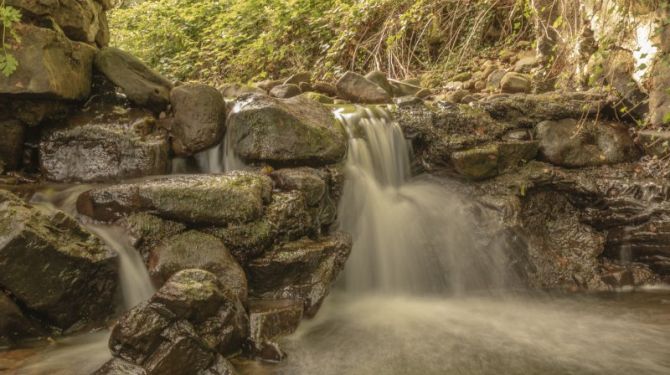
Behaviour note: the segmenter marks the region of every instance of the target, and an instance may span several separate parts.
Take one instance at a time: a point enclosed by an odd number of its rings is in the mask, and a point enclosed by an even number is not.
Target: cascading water
[[[338,214],[341,229],[352,234],[354,246],[344,275],[347,292],[421,292],[425,293],[462,292],[467,289],[481,289],[501,286],[505,280],[505,254],[496,247],[483,248],[473,230],[477,225],[467,211],[469,206],[453,191],[438,182],[426,178],[411,179],[410,160],[410,148],[399,126],[384,109],[371,107],[348,111],[339,111],[335,114],[345,126],[350,136],[344,191]]]

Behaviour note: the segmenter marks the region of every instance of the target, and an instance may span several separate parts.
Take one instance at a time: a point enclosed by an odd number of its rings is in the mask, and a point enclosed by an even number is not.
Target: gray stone
[[[383,103],[391,103],[391,97],[385,90],[375,83],[367,79],[362,75],[349,71],[342,76],[338,81],[336,85],[339,96],[356,103],[376,104]]]
[[[107,47],[100,50],[95,59],[95,65],[96,69],[105,75],[109,80],[122,89],[129,99],[138,106],[145,107],[157,111],[161,111],[165,109],[170,102],[170,92],[173,86],[171,82],[150,68],[137,58],[126,52],[116,48]]]
[[[174,122],[171,129],[172,147],[175,153],[180,156],[189,156],[220,143],[225,133],[226,105],[220,92],[212,87],[200,84],[188,84],[177,87],[170,92],[170,100],[174,113]]]
[[[525,75],[518,73],[510,72],[505,74],[500,83],[502,92],[509,93],[527,93],[531,91],[531,81],[529,77]]]
[[[270,91],[270,95],[274,97],[285,99],[300,95],[302,91],[300,89],[297,85],[293,84],[284,84],[273,87]]]
[[[380,87],[390,95],[393,95],[393,88],[386,75],[386,74],[378,70],[375,70],[365,75],[365,78],[372,82],[376,84]]]

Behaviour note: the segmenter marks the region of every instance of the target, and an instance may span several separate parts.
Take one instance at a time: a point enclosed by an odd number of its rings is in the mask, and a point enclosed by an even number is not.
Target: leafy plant
[[[15,72],[18,67],[18,62],[14,55],[11,54],[8,50],[9,46],[8,41],[9,37],[11,37],[18,42],[19,38],[14,29],[13,26],[21,20],[21,14],[19,10],[13,7],[5,5],[5,0],[0,3],[0,22],[2,25],[2,33],[1,37],[2,49],[2,53],[0,53],[0,72],[6,77],[8,77]]]

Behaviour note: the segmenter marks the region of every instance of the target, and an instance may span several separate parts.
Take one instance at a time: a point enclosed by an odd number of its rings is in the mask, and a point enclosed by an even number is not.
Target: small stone
[[[509,93],[527,93],[531,91],[531,82],[530,78],[525,75],[518,73],[510,72],[505,74],[500,83],[502,92]]]

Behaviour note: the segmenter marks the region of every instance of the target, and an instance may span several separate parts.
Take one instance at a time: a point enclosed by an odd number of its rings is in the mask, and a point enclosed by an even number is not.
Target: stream
[[[335,111],[350,136],[344,193],[339,208],[339,228],[353,235],[354,246],[345,271],[315,319],[303,322],[298,331],[281,342],[289,358],[276,365],[241,359],[232,360],[242,374],[323,375],[350,374],[666,374],[670,373],[670,288],[654,287],[608,293],[566,294],[524,291],[505,267],[505,252],[472,230],[478,223],[468,212],[468,200],[449,187],[451,182],[410,175],[411,149],[398,125],[383,111],[360,109]],[[0,367],[9,362],[9,374],[89,374],[111,357],[107,347],[108,331],[103,331],[37,343],[12,352],[0,354]],[[154,291],[141,258],[119,228],[83,222],[120,255],[123,310],[147,299]],[[224,144],[197,156],[195,164],[180,160],[175,171],[182,173],[193,167],[211,174],[243,166]],[[34,203],[52,204],[73,214],[76,196],[88,188],[80,186],[69,189],[38,192],[33,198]]]

